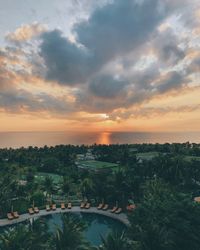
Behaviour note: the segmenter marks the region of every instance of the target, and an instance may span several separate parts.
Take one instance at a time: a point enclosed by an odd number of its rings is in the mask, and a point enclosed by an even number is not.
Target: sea
[[[182,143],[186,142],[195,143],[200,143],[200,132],[107,132],[77,132],[67,131],[65,132],[0,132],[0,148],[16,148],[33,146],[42,147],[46,145],[48,146],[52,146],[64,144],[82,145],[83,144],[87,145],[98,144],[130,144],[153,143]]]

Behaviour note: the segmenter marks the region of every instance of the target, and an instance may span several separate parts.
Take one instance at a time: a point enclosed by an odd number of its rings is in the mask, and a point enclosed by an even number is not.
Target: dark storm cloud
[[[114,98],[122,94],[127,83],[126,81],[114,78],[112,76],[106,75],[100,75],[100,76],[95,78],[89,85],[89,89],[92,94],[98,97],[107,98]]]
[[[185,58],[185,53],[181,48],[178,36],[169,29],[159,31],[158,27],[172,12],[172,5],[176,9],[171,0],[116,0],[95,10],[88,19],[77,24],[72,28],[77,41],[73,42],[60,31],[56,29],[52,31],[45,31],[40,35],[39,54],[36,48],[38,44],[38,36],[35,43],[31,44],[24,43],[21,57],[28,63],[23,67],[18,63],[15,69],[13,65],[0,69],[0,107],[10,112],[21,112],[25,110],[30,112],[47,111],[54,114],[64,114],[81,111],[95,113],[114,112],[118,109],[123,108],[127,109],[148,101],[155,96],[162,95],[170,91],[180,89],[187,85],[186,77],[179,67],[179,72],[172,68]],[[48,94],[32,94],[27,91],[19,89],[19,85],[14,88],[15,76],[18,76],[18,81],[28,82],[32,75],[42,80],[52,81],[64,86],[77,87],[71,88],[70,93],[74,103],[68,103],[67,99],[53,96]],[[17,56],[19,48],[13,44],[8,53],[0,50],[0,59],[5,58],[11,60],[21,60]],[[197,59],[190,64],[191,71],[200,67]],[[155,62],[149,59],[148,51],[153,51]],[[113,66],[115,62],[119,63],[119,70]],[[128,58],[129,64],[122,63]],[[145,56],[147,61],[140,63]]]
[[[163,75],[156,71],[153,72],[149,81],[145,78],[149,76],[147,75],[143,79],[142,74],[136,76],[136,82],[131,83],[130,80],[124,80],[119,84],[117,89],[115,85],[117,81],[110,76],[106,76],[108,80],[103,80],[103,83],[99,84],[99,78],[93,82],[89,85],[89,92],[87,88],[83,88],[75,94],[76,98],[76,104],[78,109],[86,110],[90,112],[110,112],[116,109],[121,108],[129,108],[135,105],[141,104],[148,101],[152,98],[159,95],[163,95],[171,91],[184,88],[188,84],[183,73],[179,72],[173,71]],[[146,82],[140,87],[139,82],[142,79]],[[95,86],[94,82],[97,81],[96,86]],[[111,85],[105,84],[110,82]],[[111,88],[112,83],[114,87]],[[112,92],[112,88],[114,89]]]
[[[147,90],[151,90],[152,88],[151,83],[155,81],[160,75],[159,69],[157,65],[158,64],[152,64],[152,65],[142,70],[136,71],[135,70],[131,76],[131,80],[130,80],[134,85],[135,90],[140,90],[144,89]]]
[[[57,30],[53,30],[55,31],[45,32],[42,36],[42,41],[40,55],[44,59],[47,69],[47,79],[59,82],[61,84],[67,84],[71,85],[71,84],[84,82],[89,71],[88,63],[89,59],[89,56],[84,49],[78,47],[74,44],[69,41],[68,39],[63,37],[61,32]]]
[[[76,35],[77,42],[81,45],[73,44],[66,38],[64,38],[60,32],[56,30],[44,33],[42,37],[41,51],[41,55],[45,62],[47,69],[47,79],[50,80],[56,81],[61,84],[73,85],[73,84],[86,82],[90,76],[99,70],[107,63],[115,58],[135,49],[142,44],[146,43],[161,20],[166,17],[170,7],[165,2],[167,1],[151,0],[138,1],[134,0],[117,0],[112,3],[108,4],[103,7],[96,10],[93,13],[87,21],[79,23],[73,28]]]
[[[181,88],[185,83],[184,77],[181,73],[174,71],[170,72],[164,77],[165,78],[160,80],[160,84],[157,88],[158,93],[162,94],[163,93],[168,92],[168,91]]]
[[[142,1],[142,2],[130,0],[118,0],[111,4],[107,5],[101,9],[97,9],[89,19],[88,21],[79,24],[75,27],[75,31],[77,34],[77,40],[94,53],[96,58],[100,64],[107,62],[114,57],[134,49],[139,45],[147,40],[152,32],[158,24],[164,17],[166,15],[165,10],[161,11],[161,3],[157,0]]]
[[[73,43],[58,30],[44,32],[41,38],[40,55],[44,60],[46,68],[46,79],[52,81],[58,82],[59,84],[73,86],[79,84],[83,84],[74,96],[76,100],[76,109],[92,112],[100,112],[111,111],[121,106],[127,108],[131,106],[148,100],[155,95],[163,94],[173,89],[181,88],[183,79],[182,73],[172,72],[162,78],[159,69],[159,65],[147,67],[143,70],[133,70],[131,75],[118,78],[115,77],[116,73],[103,73],[102,68],[116,60],[132,53],[134,57],[134,51],[138,51],[147,44],[152,44],[157,54],[158,60],[165,63],[169,66],[173,66],[186,56],[178,44],[177,36],[169,29],[159,34],[157,29],[160,23],[173,12],[172,8],[176,9],[176,5],[167,0],[162,1],[156,0],[116,0],[100,8],[97,8],[86,21],[82,21],[72,28],[76,38],[76,43]],[[159,82],[158,86],[154,86],[155,81]],[[137,61],[133,57],[134,65]],[[178,1],[178,5],[182,2]]]
[[[163,59],[165,61],[170,61],[177,62],[185,56],[183,51],[180,49],[175,45],[168,43],[170,44],[167,44],[162,48],[161,53],[161,59]]]

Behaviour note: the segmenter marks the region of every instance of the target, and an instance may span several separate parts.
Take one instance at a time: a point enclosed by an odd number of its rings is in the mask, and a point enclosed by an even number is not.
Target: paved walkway
[[[30,215],[29,213],[23,214],[17,219],[12,220],[4,219],[0,219],[0,227],[6,226],[8,225],[12,225],[17,223],[22,222],[29,219],[47,215],[52,214],[63,213],[78,212],[89,213],[100,214],[117,220],[121,222],[127,226],[129,225],[129,222],[127,217],[125,213],[117,214],[112,213],[108,210],[109,211],[98,210],[97,208],[93,207],[92,207],[89,209],[80,209],[80,207],[76,206],[75,206],[70,209],[61,210],[61,208],[58,208],[54,211],[52,211],[52,210],[48,212],[45,210],[39,210],[41,211],[37,214]]]

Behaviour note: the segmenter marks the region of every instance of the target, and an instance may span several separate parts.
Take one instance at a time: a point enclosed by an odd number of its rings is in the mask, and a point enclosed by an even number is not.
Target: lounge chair
[[[100,203],[97,208],[99,210],[103,208],[104,204],[102,203]]]
[[[66,208],[64,203],[61,203],[61,209],[64,210]]]
[[[72,203],[70,201],[67,206],[68,209],[71,209],[72,207]]]
[[[86,203],[85,208],[88,209],[90,208],[91,204],[90,203]]]
[[[46,211],[50,211],[51,210],[50,205],[46,205]]]
[[[15,217],[13,218],[19,218],[19,215],[17,211],[16,211],[11,214]]]
[[[106,211],[108,209],[109,205],[107,204],[105,204],[102,209],[102,210]]]
[[[34,207],[34,211],[35,213],[39,213],[39,211],[38,207]]]
[[[52,204],[52,210],[55,211],[56,209],[56,204]]]
[[[122,212],[122,208],[118,208],[115,212],[116,214],[120,214]]]
[[[14,218],[15,217],[11,214],[13,213],[7,213],[7,216],[8,220],[13,220]]]
[[[28,211],[31,216],[32,214],[33,216],[34,212],[33,208],[29,208]]]
[[[110,212],[112,213],[116,213],[114,212],[119,208],[116,206],[114,206]]]
[[[82,210],[85,206],[85,202],[81,202],[80,207]]]

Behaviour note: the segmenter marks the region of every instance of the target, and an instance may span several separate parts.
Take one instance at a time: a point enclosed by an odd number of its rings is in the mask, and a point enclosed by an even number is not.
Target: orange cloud
[[[17,29],[13,32],[8,33],[6,37],[8,41],[15,42],[21,42],[26,41],[31,39],[35,36],[37,36],[46,30],[46,28],[45,26],[38,23],[34,23],[29,25],[24,25]]]

